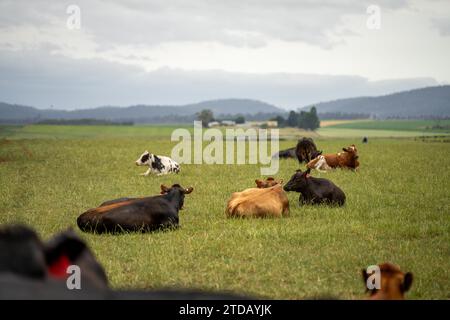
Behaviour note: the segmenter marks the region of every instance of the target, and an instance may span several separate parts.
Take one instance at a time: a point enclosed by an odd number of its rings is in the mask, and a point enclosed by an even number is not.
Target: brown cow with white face
[[[325,172],[332,169],[327,163],[324,155],[319,155],[319,156],[315,158],[309,162],[308,163],[306,167],[309,169],[314,169],[320,172]]]
[[[391,263],[386,262],[379,265],[381,276],[380,289],[366,289],[371,293],[369,299],[374,300],[401,300],[405,299],[404,295],[410,288],[412,284],[413,280],[413,274],[410,272],[405,273],[401,271],[399,267]],[[367,280],[370,276],[363,268],[362,273],[364,282],[367,288]]]
[[[322,169],[326,170],[330,168],[347,168],[355,170],[359,167],[359,163],[358,158],[359,158],[357,149],[354,144],[350,146],[342,149],[343,151],[336,154],[326,154],[322,156],[324,158],[317,159],[321,164]],[[310,162],[307,166],[312,169],[316,169],[317,164],[314,160]],[[324,163],[318,160],[325,159]]]

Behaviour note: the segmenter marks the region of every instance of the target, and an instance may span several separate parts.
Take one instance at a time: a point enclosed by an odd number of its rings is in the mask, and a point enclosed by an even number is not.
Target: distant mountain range
[[[315,104],[319,113],[334,113],[338,112],[351,114],[356,113],[363,113],[372,115],[378,118],[396,117],[403,118],[450,117],[450,85],[445,85],[418,89],[381,96],[373,97],[361,97],[335,100],[327,102],[323,102]],[[310,107],[306,107],[302,109],[307,109]]]
[[[129,121],[137,123],[176,122],[187,122],[195,119],[195,114],[204,109],[211,109],[217,118],[230,118],[240,114],[249,119],[260,120],[277,115],[286,115],[287,111],[272,105],[259,101],[247,99],[223,99],[219,100],[213,100],[181,106],[158,106],[140,105],[125,107],[119,107],[107,106],[90,109],[68,110],[38,109],[33,107],[4,103],[0,103],[0,123],[33,123],[51,119],[69,120],[74,119],[91,119],[113,121]],[[446,85],[413,90],[375,97],[363,97],[343,99],[315,104],[319,113],[367,114],[380,118],[392,117],[409,118],[444,117],[450,117],[450,86]],[[304,108],[309,109],[310,106]]]
[[[191,121],[195,118],[195,114],[204,109],[208,109],[212,110],[215,116],[223,118],[235,116],[239,114],[258,119],[258,115],[272,116],[285,113],[286,111],[269,104],[260,101],[245,99],[223,99],[221,100],[214,100],[180,106],[158,106],[140,105],[125,107],[118,107],[108,106],[89,109],[83,109],[67,111],[68,110],[37,109],[33,107],[0,103],[0,122],[18,123],[35,122],[51,119],[90,119],[114,121],[130,121],[138,123],[171,122],[184,122]]]

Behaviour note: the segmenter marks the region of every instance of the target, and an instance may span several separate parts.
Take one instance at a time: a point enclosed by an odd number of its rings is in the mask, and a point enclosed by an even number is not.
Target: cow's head
[[[358,153],[355,145],[353,143],[352,145],[346,148],[341,149],[351,155],[353,159],[358,159]]]
[[[135,162],[137,166],[149,165],[151,163],[153,156],[153,154],[152,154],[147,151],[145,151]]]
[[[370,276],[364,268],[362,271],[363,278],[367,291],[371,292],[370,293],[370,299],[397,300],[404,299],[404,293],[408,291],[411,287],[413,280],[413,275],[411,272],[403,273],[398,266],[391,263],[383,263],[379,265],[381,278],[380,281],[380,289],[367,289],[367,281]]]
[[[268,188],[274,186],[278,184],[282,184],[283,182],[283,180],[276,180],[272,177],[269,177],[265,180],[256,179],[255,181],[257,188]]]
[[[310,173],[311,169],[309,167],[306,171],[302,172],[299,168],[296,172],[286,184],[283,189],[286,191],[295,191],[299,192],[305,188],[307,183],[307,181],[310,177]]]
[[[164,186],[166,185],[161,184],[160,189],[161,187],[161,194],[163,195],[168,194],[166,195],[177,196],[179,200],[178,205],[178,209],[182,209],[184,205],[184,195],[189,194],[193,191],[193,187],[184,188],[180,185],[178,184],[174,184],[170,187]]]
[[[47,242],[43,243],[35,232],[27,226],[19,225],[10,225],[0,229],[0,272],[9,272],[21,276],[37,279],[44,280],[48,278],[60,279],[64,279],[69,276],[66,269],[71,265],[77,265],[80,269],[82,281],[92,286],[103,287],[107,287],[107,280],[105,272],[101,266],[97,261],[83,240],[77,236],[73,230],[68,230],[58,234]]]
[[[320,160],[322,160],[323,162],[324,156],[320,155],[318,155],[318,156],[314,158],[309,162],[307,163],[306,167],[310,169],[314,169]]]

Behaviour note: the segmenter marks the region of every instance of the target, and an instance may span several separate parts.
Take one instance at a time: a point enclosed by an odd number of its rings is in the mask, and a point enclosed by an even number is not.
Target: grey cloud
[[[174,41],[218,41],[227,45],[257,47],[265,45],[265,39],[271,38],[289,41],[301,41],[326,48],[330,47],[342,41],[333,42],[327,35],[335,30],[341,24],[344,16],[350,14],[360,14],[363,18],[371,1],[345,0],[338,1],[324,0],[320,1],[304,0],[256,0],[246,1],[236,0],[224,1],[220,0],[174,1],[113,1],[105,2],[97,0],[79,0],[74,2],[81,7],[82,28],[93,34],[100,45],[117,44],[156,44]],[[33,2],[17,1],[4,1],[0,6],[0,26],[29,24],[36,27],[61,21],[67,18],[66,7],[68,3],[38,0]],[[406,1],[381,0],[377,2],[382,8],[397,9],[408,5]]]
[[[42,37],[39,49],[15,51],[13,43],[4,43],[4,51],[0,51],[0,101],[27,104],[40,107],[83,108],[104,105],[157,104],[182,104],[217,98],[252,98],[266,101],[285,108],[295,108],[321,101],[353,96],[381,94],[437,84],[434,79],[412,79],[381,82],[370,82],[365,77],[274,73],[264,75],[233,73],[218,71],[189,71],[162,69],[148,73],[139,68],[101,60],[71,59],[49,53],[58,51],[58,38],[53,41],[47,37]],[[124,53],[122,58],[132,61],[149,59],[139,52],[139,44],[152,45],[173,41],[214,41],[233,46],[262,47],[272,38],[288,41],[301,41],[327,48],[341,43],[345,35],[358,35],[358,30],[349,30],[341,27],[343,16],[350,14],[361,14],[363,19],[370,1],[346,0],[339,1],[325,0],[289,0],[213,1],[209,0],[187,1],[121,1],[79,0],[67,2],[45,0],[27,1],[22,0],[0,2],[0,28],[19,26],[28,26],[40,31],[48,27],[65,29],[66,9],[68,4],[74,3],[80,6],[83,31],[94,37],[97,52],[101,57],[101,51],[111,49],[116,45],[129,45],[137,47],[136,52]],[[378,4],[384,9],[395,10],[409,6],[407,1],[378,0]],[[449,30],[443,21],[438,21],[444,31]],[[334,35],[333,40],[328,37],[329,32]]]
[[[55,18],[64,19],[67,17],[66,10],[68,4],[62,2],[45,0],[47,1],[38,0],[34,1],[18,0],[2,0],[0,3],[0,27],[18,26],[29,25],[37,27],[44,26],[54,22]]]
[[[450,36],[450,18],[446,18],[448,19],[433,19],[432,22],[433,26],[438,29],[439,33],[443,36]]]
[[[348,97],[386,94],[397,91],[434,85],[438,84],[435,80],[427,78],[371,82],[363,77],[275,73],[262,75],[224,72],[225,71],[185,71],[166,68],[147,73],[138,68],[97,60],[74,60],[59,56],[50,56],[45,51],[31,52],[20,53],[0,52],[0,101],[29,105],[45,108],[51,107],[70,109],[108,105],[159,104],[185,104],[209,99],[228,98],[248,98],[261,100],[285,108],[296,108],[322,101]]]

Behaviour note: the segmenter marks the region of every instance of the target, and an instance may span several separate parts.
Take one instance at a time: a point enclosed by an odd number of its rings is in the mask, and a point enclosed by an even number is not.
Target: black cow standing
[[[345,203],[346,197],[343,191],[331,181],[323,178],[310,177],[310,169],[304,172],[299,170],[295,173],[284,187],[284,191],[294,191],[302,193],[299,199],[300,203],[311,204],[323,204],[321,203],[329,204],[342,205]]]
[[[77,222],[80,229],[86,232],[105,233],[103,232],[117,233],[125,231],[139,232],[146,232],[163,229],[179,227],[179,210],[183,208],[185,194],[189,194],[193,191],[192,187],[185,189],[178,184],[174,184],[169,188],[161,184],[161,195],[141,198],[125,198],[104,202],[101,206],[87,211],[78,217]]]
[[[299,163],[305,162],[307,163],[311,160],[322,154],[322,151],[318,151],[316,146],[312,138],[308,138],[304,137],[298,141],[295,152]]]

